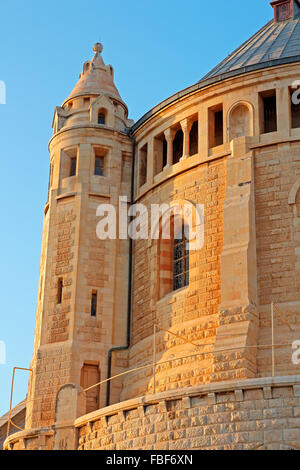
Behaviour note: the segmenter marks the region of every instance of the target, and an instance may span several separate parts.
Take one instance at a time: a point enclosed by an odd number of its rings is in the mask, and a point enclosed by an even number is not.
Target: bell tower
[[[50,172],[48,201],[45,207],[34,349],[31,366],[32,370],[29,386],[27,405],[26,429],[39,428],[53,424],[54,419],[56,394],[60,387],[68,383],[74,383],[86,388],[106,378],[108,349],[126,342],[126,309],[129,245],[128,240],[99,240],[96,233],[97,219],[96,211],[99,204],[112,204],[115,208],[118,221],[119,195],[130,197],[132,143],[127,132],[132,123],[128,118],[128,110],[114,83],[113,69],[111,65],[106,66],[102,57],[102,45],[98,43],[94,47],[94,58],[85,63],[77,85],[61,107],[55,109],[53,124],[53,136],[50,141]],[[86,413],[105,406],[105,387],[93,389],[87,396]]]

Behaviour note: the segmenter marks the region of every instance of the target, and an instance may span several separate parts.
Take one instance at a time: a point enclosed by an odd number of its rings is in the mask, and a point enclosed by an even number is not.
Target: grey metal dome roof
[[[276,61],[276,64],[300,61],[300,15],[296,18],[281,22],[277,22],[271,21],[260,30],[241,46],[237,49],[205,76],[201,81],[232,72],[235,76],[240,70],[241,74],[245,71],[258,69],[270,66],[270,62]]]
[[[196,83],[173,95],[160,103],[149,111],[133,125],[132,130],[133,132],[137,129],[157,112],[176,101],[196,91],[225,80],[250,72],[286,64],[300,62],[300,0],[289,0],[294,4],[293,15],[291,18],[285,21],[277,21],[273,20],[269,22],[255,34],[200,80]],[[278,0],[272,3],[283,3]]]

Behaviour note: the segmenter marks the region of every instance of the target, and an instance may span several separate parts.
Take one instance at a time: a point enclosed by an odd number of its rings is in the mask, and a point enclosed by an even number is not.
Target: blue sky
[[[268,0],[253,0],[249,2],[238,0],[218,0],[207,2],[200,0],[154,0],[146,2],[142,0],[116,0],[108,2],[100,0],[70,1],[11,0],[10,2],[1,2],[0,55],[0,79],[7,84],[7,105],[0,105],[0,212],[1,216],[0,245],[1,268],[0,273],[0,340],[7,344],[7,365],[0,365],[0,416],[9,409],[12,366],[29,367],[32,354],[39,267],[43,209],[47,194],[49,163],[48,147],[54,108],[62,103],[75,85],[84,62],[92,57],[92,45],[99,40],[104,44],[103,58],[106,63],[114,66],[116,84],[123,99],[128,104],[131,119],[136,120],[165,98],[197,81],[219,62],[272,18],[272,10]],[[26,396],[28,373],[17,372],[14,399],[15,404]]]

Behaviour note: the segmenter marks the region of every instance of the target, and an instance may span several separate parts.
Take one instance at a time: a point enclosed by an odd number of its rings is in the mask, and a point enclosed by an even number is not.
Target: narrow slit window
[[[69,176],[71,177],[76,176],[77,170],[77,159],[76,157],[72,157],[70,163],[70,174]]]
[[[63,279],[61,278],[58,279],[57,296],[57,304],[61,304],[62,302],[63,285]]]
[[[173,290],[175,291],[189,285],[189,258],[188,241],[186,237],[185,231],[185,227],[183,225],[182,230],[182,234],[180,238],[174,238],[173,266]]]
[[[103,176],[104,174],[104,157],[102,156],[96,156],[95,159],[95,170],[94,174],[98,176]]]
[[[97,292],[93,292],[92,294],[91,303],[91,315],[92,317],[96,317],[97,315]]]

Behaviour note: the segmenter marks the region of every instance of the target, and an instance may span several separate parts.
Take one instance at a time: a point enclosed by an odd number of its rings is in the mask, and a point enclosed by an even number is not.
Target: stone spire
[[[93,48],[95,54],[92,60],[85,63],[83,67],[83,71],[80,75],[79,81],[66,101],[73,98],[84,95],[96,95],[105,94],[117,99],[120,100],[121,98],[117,89],[114,83],[113,67],[110,65],[106,66],[101,55],[104,46],[100,43],[96,43]]]

